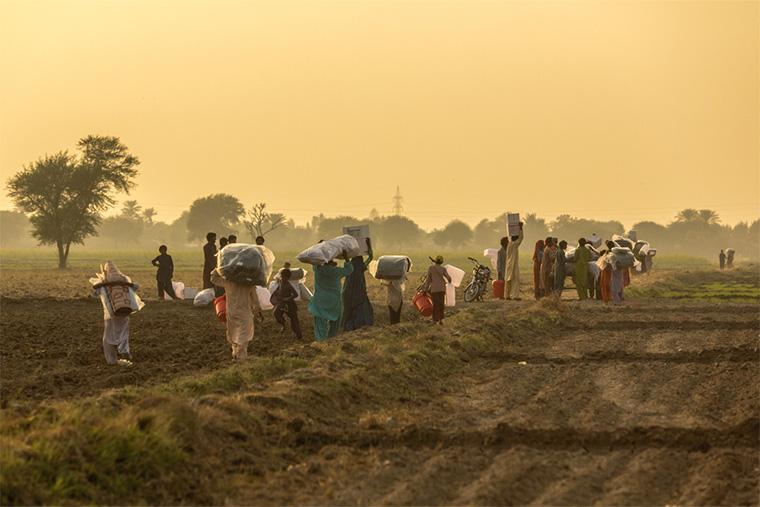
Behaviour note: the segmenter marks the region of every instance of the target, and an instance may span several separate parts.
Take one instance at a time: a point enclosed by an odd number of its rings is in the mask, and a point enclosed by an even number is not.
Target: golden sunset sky
[[[224,1],[4,1],[0,2],[0,166],[3,181],[40,156],[74,148],[79,138],[92,134],[118,136],[141,161],[137,189],[127,198],[158,210],[157,220],[172,221],[198,197],[221,192],[236,195],[247,208],[259,201],[303,224],[316,214],[367,216],[371,208],[389,215],[397,185],[404,198],[405,214],[428,230],[460,217],[471,225],[509,210],[552,219],[560,214],[604,220],[618,219],[627,227],[642,219],[668,223],[681,208],[713,208],[727,224],[760,218],[760,3],[756,1]],[[13,208],[3,191],[0,209]]]

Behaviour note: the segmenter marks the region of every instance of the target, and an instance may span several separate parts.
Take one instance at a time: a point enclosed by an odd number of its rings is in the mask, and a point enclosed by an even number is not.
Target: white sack
[[[247,285],[265,285],[270,277],[275,258],[274,254],[265,246],[236,243],[225,246],[217,255],[217,272],[226,280]]]
[[[354,257],[361,255],[361,250],[356,239],[349,235],[342,235],[342,236],[321,242],[303,251],[296,257],[300,262],[313,265],[323,265],[328,263],[342,255],[343,251],[347,251],[348,257],[347,261]]]
[[[271,297],[270,292],[265,288],[260,286],[256,286],[256,292],[258,297],[259,303],[261,310],[269,310],[274,308],[270,301]]]
[[[172,282],[172,287],[174,291],[176,296],[180,299],[184,299],[184,289],[185,291],[184,283],[180,282]],[[164,300],[170,300],[172,299],[166,291],[164,291]]]
[[[410,257],[399,255],[385,255],[380,257],[377,261],[371,261],[369,269],[370,273],[375,279],[398,280],[405,277],[411,268],[412,263]]]
[[[194,306],[200,307],[201,306],[205,306],[210,304],[214,301],[215,297],[214,288],[209,288],[201,291],[196,295],[193,302]]]

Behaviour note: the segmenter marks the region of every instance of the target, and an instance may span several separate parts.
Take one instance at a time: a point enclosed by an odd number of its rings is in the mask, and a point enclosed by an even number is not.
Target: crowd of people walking
[[[535,299],[562,296],[569,262],[573,263],[572,277],[579,300],[597,299],[620,306],[624,298],[624,288],[630,284],[630,267],[618,265],[613,251],[618,245],[612,241],[606,241],[604,249],[598,250],[585,238],[579,238],[576,247],[568,254],[568,242],[551,236],[536,242],[533,254],[533,289]],[[276,287],[269,296],[270,301],[259,301],[260,295],[255,286],[227,280],[217,270],[217,255],[224,247],[238,242],[234,234],[219,240],[220,249],[216,248],[217,234],[209,232],[203,247],[203,289],[213,289],[214,297],[226,299],[226,317],[227,339],[231,346],[233,358],[240,359],[247,357],[247,348],[254,334],[254,314],[263,322],[262,305],[272,305],[275,320],[286,330],[286,316],[297,339],[303,336],[299,322],[297,301],[300,294],[300,282],[291,281],[291,263],[287,263],[276,275]],[[342,252],[345,262],[340,267],[334,259],[325,264],[312,266],[314,277],[314,292],[306,308],[312,315],[316,340],[320,341],[337,336],[340,331],[348,332],[375,324],[374,310],[368,294],[365,274],[374,256],[371,243],[367,238],[367,256],[358,255],[349,260],[347,251]],[[501,238],[496,260],[497,279],[504,282],[504,293],[500,300],[521,301],[519,259],[519,249],[523,239],[523,224],[519,223],[519,234]],[[445,316],[446,290],[453,280],[443,265],[443,256],[437,255],[428,269],[420,291],[431,296],[433,323],[442,323]],[[156,278],[159,299],[169,298],[178,299],[172,286],[174,265],[165,245],[161,245],[158,256],[151,261],[157,268]],[[400,323],[406,279],[406,275],[396,280],[379,280],[385,290],[390,324]],[[113,326],[106,326],[104,338],[108,362],[113,364],[117,356],[111,349],[125,340],[114,338]],[[734,251],[730,251],[719,256],[721,269],[732,264]],[[256,245],[263,246],[264,238],[260,236],[255,239]],[[120,336],[129,334],[122,330]]]

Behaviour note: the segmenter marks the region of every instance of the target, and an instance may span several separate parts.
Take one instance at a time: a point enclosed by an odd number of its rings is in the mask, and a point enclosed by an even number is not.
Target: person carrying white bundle
[[[403,293],[405,290],[405,282],[408,272],[411,267],[411,261],[407,256],[405,259],[406,268],[400,277],[392,279],[380,279],[381,285],[385,286],[387,290],[386,304],[388,307],[390,324],[396,324],[400,323],[401,312],[403,301]]]
[[[220,275],[216,268],[210,273],[212,284],[225,288],[226,308],[226,337],[231,346],[233,359],[243,359],[247,357],[247,350],[249,342],[253,339],[254,331],[254,324],[252,312],[256,312],[261,322],[264,320],[257,294],[256,286],[239,283],[227,280]]]
[[[109,365],[116,365],[131,366],[132,357],[129,346],[129,318],[130,314],[141,309],[144,305],[134,291],[138,289],[140,285],[131,282],[130,278],[122,274],[112,261],[108,261],[100,273],[96,273],[96,278],[89,279],[95,291],[93,295],[101,298],[104,310],[104,323],[103,346],[105,358]]]

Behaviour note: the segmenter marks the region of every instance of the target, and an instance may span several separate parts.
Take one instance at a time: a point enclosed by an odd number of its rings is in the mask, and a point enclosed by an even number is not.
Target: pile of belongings
[[[313,294],[304,283],[307,275],[307,272],[302,268],[290,268],[291,275],[290,282],[297,291],[298,295],[295,299],[295,301],[300,301],[302,300],[307,301],[311,300]],[[269,293],[273,295],[279,286],[281,278],[281,271],[286,268],[281,268],[277,273],[269,286]]]
[[[401,255],[385,255],[374,261],[370,262],[369,271],[374,278],[384,280],[399,280],[405,277],[411,269],[412,262],[409,257]]]
[[[574,254],[576,250],[576,247],[568,246],[565,251],[565,256],[566,262],[574,262]],[[589,250],[591,251],[591,255],[590,259],[595,262],[599,257],[598,253],[593,250]]]
[[[637,260],[644,262],[647,256],[654,257],[658,251],[650,247],[649,243],[644,241],[637,241],[634,246],[632,251]]]
[[[132,283],[130,278],[122,274],[112,261],[108,261],[105,266],[101,265],[101,271],[96,273],[96,277],[89,280],[101,300],[106,314],[106,318],[110,318],[114,316],[128,316],[132,313],[141,309],[145,305],[135,293],[135,284]]]
[[[314,265],[324,265],[343,255],[344,251],[347,253],[345,261],[349,261],[353,258],[361,255],[362,251],[356,239],[351,236],[346,234],[332,239],[323,241],[305,250],[297,255],[297,259],[302,263]]]
[[[629,248],[623,247],[613,247],[610,253],[609,253],[600,259],[597,263],[600,269],[603,269],[609,265],[613,270],[617,267],[622,268],[629,267],[635,267],[636,259],[633,253]]]
[[[577,248],[576,247],[568,246],[565,251],[565,275],[569,276],[573,275],[576,264],[574,261],[574,254]],[[599,255],[593,250],[591,250],[591,256],[588,265],[589,273],[597,279],[599,278],[601,271],[595,263],[599,259]]]
[[[632,252],[635,246],[635,242],[629,239],[628,239],[616,234],[611,237],[613,242],[620,247],[628,248]]]
[[[224,247],[217,255],[217,272],[226,280],[240,284],[262,286],[266,285],[270,276],[275,259],[274,254],[266,246],[235,243]]]

